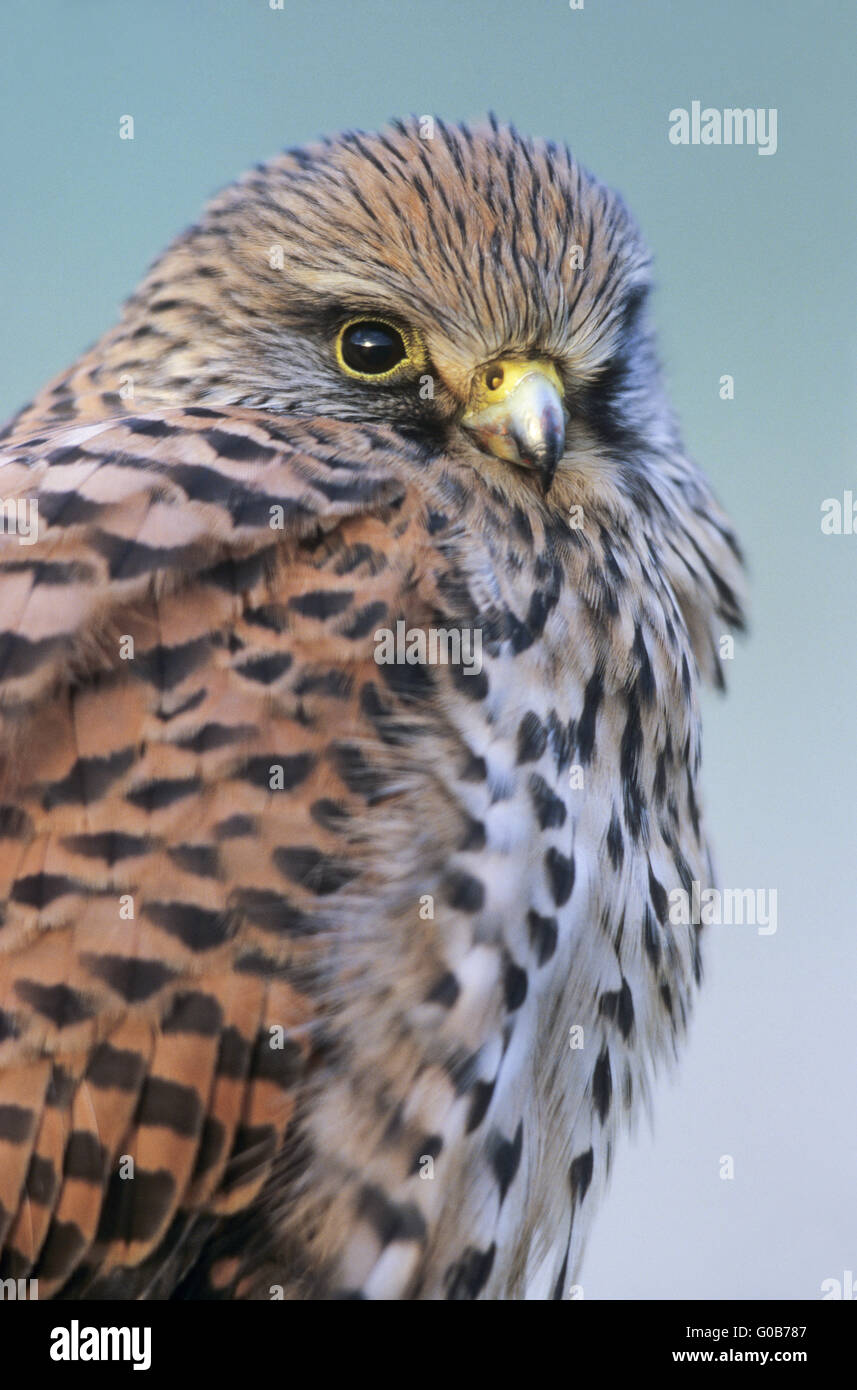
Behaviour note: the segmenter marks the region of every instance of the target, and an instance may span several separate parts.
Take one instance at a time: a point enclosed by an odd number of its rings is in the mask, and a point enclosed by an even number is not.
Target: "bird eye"
[[[349,322],[340,331],[337,345],[340,362],[349,373],[357,376],[378,378],[389,375],[409,356],[407,347],[401,333],[391,325],[381,321],[369,319]]]

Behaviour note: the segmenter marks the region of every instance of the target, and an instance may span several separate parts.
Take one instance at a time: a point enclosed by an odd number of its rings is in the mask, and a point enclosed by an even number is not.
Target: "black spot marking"
[[[425,1222],[415,1203],[397,1204],[390,1201],[379,1187],[366,1185],[361,1191],[357,1206],[358,1215],[372,1227],[382,1247],[395,1241],[426,1240]]]
[[[201,779],[196,776],[182,779],[163,779],[149,782],[127,794],[125,799],[132,805],[148,814],[152,814],[200,791],[202,786]]]
[[[18,879],[13,885],[10,895],[11,901],[35,908],[44,908],[61,897],[81,891],[81,883],[64,875],[51,875],[40,873]]]
[[[628,716],[620,745],[620,770],[623,781],[624,815],[630,834],[635,841],[639,838],[642,828],[645,804],[639,780],[639,765],[643,742],[643,735],[638,702],[633,692],[627,698]]]
[[[87,1239],[75,1222],[63,1222],[52,1220],[35,1272],[36,1277],[45,1281],[64,1278],[77,1262],[87,1245]]]
[[[559,719],[555,711],[551,710],[548,719],[549,744],[553,755],[557,772],[562,772],[569,764],[576,734],[574,721],[570,720],[568,724],[563,724]]]
[[[682,682],[683,692],[686,698],[690,697],[692,687],[692,683],[686,654],[682,654]]]
[[[32,832],[33,827],[31,818],[19,807],[11,805],[2,805],[0,809],[0,839],[23,839]]]
[[[116,1048],[108,1042],[102,1042],[95,1047],[87,1067],[86,1078],[88,1084],[99,1089],[116,1089],[132,1093],[139,1089],[146,1071],[146,1059],[136,1052]]]
[[[693,779],[689,766],[687,772],[687,793],[688,807],[694,831],[695,838],[699,843],[700,831],[699,813],[694,790]]]
[[[378,625],[385,618],[387,611],[387,605],[381,601],[375,601],[357,610],[348,626],[343,629],[343,636],[351,640],[357,640],[364,637]]]
[[[462,780],[469,782],[480,782],[487,780],[487,765],[484,759],[480,756],[476,756],[471,754],[460,773]]]
[[[300,846],[273,850],[273,859],[278,869],[286,878],[303,886],[318,896],[324,896],[334,893],[357,877],[357,871],[329,856],[322,853],[313,846]]]
[[[568,858],[555,848],[551,846],[544,857],[552,894],[555,904],[559,907],[563,906],[569,899],[573,889],[575,877],[574,857]]]
[[[636,687],[638,696],[643,707],[649,705],[654,697],[656,689],[655,679],[651,663],[641,629],[638,623],[635,630],[635,637],[633,647],[633,652],[637,659],[638,665],[638,671]]]
[[[39,498],[40,523],[45,520],[49,526],[68,527],[87,523],[97,519],[102,511],[102,504],[87,500],[76,492],[53,492],[42,494]],[[70,462],[75,460],[70,458],[60,459],[57,455],[68,453],[80,458],[88,457],[82,452],[75,449],[55,451],[48,457],[50,462]],[[15,643],[8,649],[13,653],[25,653],[26,649],[23,645]],[[0,651],[6,652],[5,645],[0,645]]]
[[[283,894],[263,889],[238,889],[234,895],[234,903],[246,919],[264,930],[290,936],[309,936],[318,932],[320,924],[316,915],[304,913],[290,902]]]
[[[346,787],[356,795],[374,799],[383,791],[385,783],[377,769],[373,767],[362,750],[357,745],[338,743],[331,750],[331,759]]]
[[[531,711],[524,716],[518,729],[517,742],[517,763],[521,764],[531,761],[536,761],[543,755],[547,742],[547,731],[536,714]]]
[[[163,1127],[185,1137],[193,1137],[200,1131],[204,1111],[196,1088],[183,1085],[162,1077],[150,1076],[145,1081],[136,1118],[138,1125]]]
[[[158,960],[116,955],[84,954],[81,959],[86,968],[129,1003],[141,1002],[151,997],[175,977],[175,973]]]
[[[289,608],[303,616],[325,621],[342,613],[350,607],[354,598],[353,591],[323,590],[315,590],[302,595],[295,595],[289,601]]]
[[[653,785],[653,796],[655,803],[658,807],[662,806],[666,795],[666,753],[662,750],[657,754],[655,775]]]
[[[257,824],[254,818],[247,815],[235,814],[218,823],[215,827],[215,834],[217,838],[222,840],[247,837],[257,833]]]
[[[484,848],[486,844],[486,834],[483,822],[468,816],[463,834],[457,846],[459,851],[477,851]]]
[[[37,1154],[33,1154],[30,1160],[26,1182],[26,1192],[31,1201],[46,1207],[52,1207],[58,1186],[58,1178],[53,1164],[49,1159]]]
[[[145,836],[131,835],[116,831],[105,832],[76,834],[63,837],[61,843],[63,847],[84,857],[101,860],[110,868],[122,860],[147,854],[153,847],[151,839]]]
[[[148,1241],[157,1235],[172,1206],[176,1184],[171,1174],[164,1170],[149,1172],[137,1167],[132,1181],[122,1179],[116,1171],[111,1175],[99,1225],[97,1239],[104,1242],[123,1241]]]
[[[266,686],[274,683],[289,671],[293,663],[293,656],[288,653],[272,653],[261,656],[257,656],[235,667],[236,672],[244,678]]]
[[[460,994],[460,986],[454,972],[448,971],[439,978],[426,996],[426,1002],[439,1004],[447,1008],[454,1006]]]
[[[470,913],[480,910],[484,903],[484,886],[476,877],[461,870],[451,870],[445,877],[445,898],[450,907]]]
[[[219,748],[230,748],[234,744],[243,744],[257,732],[255,724],[224,724],[210,723],[198,728],[194,734],[186,734],[185,737],[176,739],[176,748],[186,748],[191,753],[210,753]]]
[[[179,685],[209,657],[211,646],[209,639],[205,636],[174,647],[158,646],[144,652],[138,652],[134,661],[130,664],[132,676],[147,682],[162,692],[170,691]]]
[[[250,1075],[254,1078],[270,1081],[284,1090],[292,1088],[301,1075],[304,1064],[301,1049],[296,1040],[285,1032],[282,1036],[272,1033],[269,1028],[263,1028],[257,1035],[251,1059]]]
[[[242,597],[264,580],[274,559],[274,547],[254,554],[242,560],[232,557],[204,572],[200,580],[231,594]],[[296,515],[305,515],[304,510],[295,504],[293,510]]]
[[[572,1200],[574,1204],[582,1203],[590,1186],[593,1174],[594,1164],[593,1150],[591,1148],[579,1155],[572,1161],[569,1174]]]
[[[471,1090],[471,1101],[466,1126],[466,1133],[470,1133],[477,1129],[485,1117],[492,1099],[496,1084],[496,1079],[490,1081],[480,1080],[474,1083]]]
[[[501,1205],[518,1171],[522,1152],[523,1136],[523,1123],[519,1122],[514,1138],[510,1140],[495,1134],[490,1145],[492,1166],[500,1191],[500,1199]]]
[[[215,1036],[219,1033],[222,1023],[222,1010],[216,999],[201,992],[196,991],[176,995],[168,1012],[161,1024],[161,1031],[166,1034],[173,1033],[206,1036]]]
[[[453,1055],[446,1063],[446,1067],[458,1095],[466,1094],[475,1085],[479,1066],[479,1052],[467,1052],[462,1049],[457,1049]]]
[[[63,984],[49,986],[25,979],[15,983],[15,993],[26,1003],[60,1029],[79,1023],[93,1016],[94,1010],[77,991]]]
[[[450,666],[450,672],[452,681],[458,692],[476,701],[485,701],[489,692],[489,681],[485,671],[476,672],[474,667]]]
[[[45,1097],[45,1105],[62,1110],[66,1110],[70,1107],[77,1088],[77,1079],[60,1066],[54,1064]]]
[[[31,1138],[34,1129],[35,1117],[34,1113],[31,1109],[14,1104],[0,1104],[0,1140],[15,1144],[23,1144]]]
[[[252,1052],[251,1045],[234,1026],[229,1026],[221,1035],[216,1071],[216,1075],[239,1080],[243,1080],[248,1074]]]
[[[620,821],[614,808],[606,838],[608,852],[613,870],[621,869],[624,857],[624,845]]]
[[[448,1268],[444,1276],[444,1281],[447,1292],[447,1299],[453,1301],[467,1301],[476,1299],[488,1280],[494,1263],[496,1247],[493,1242],[487,1250],[481,1251],[471,1246],[467,1247],[459,1260]]]
[[[369,574],[374,576],[382,572],[387,566],[387,558],[364,542],[346,546],[337,555],[333,568],[337,575],[352,573],[363,565]],[[386,612],[385,604],[376,602],[369,604],[369,608]]]
[[[643,941],[645,950],[652,967],[657,970],[660,961],[661,949],[660,933],[655,919],[647,903],[644,907],[643,920]]]
[[[156,547],[102,531],[94,531],[91,546],[107,561],[110,578],[126,580],[151,575],[160,570],[172,572],[180,571],[185,565],[191,567],[198,554],[192,546]],[[68,518],[63,513],[63,520],[68,525]]]
[[[3,631],[0,635],[0,673],[5,679],[28,674],[50,659],[60,648],[61,639],[54,637],[34,641],[21,634]]]
[[[544,917],[532,909],[527,916],[527,923],[530,942],[537,955],[537,962],[540,967],[551,959],[556,949],[558,937],[558,924],[555,917]]]
[[[74,1131],[69,1135],[66,1145],[63,1164],[63,1173],[65,1177],[86,1181],[101,1186],[107,1165],[108,1156],[94,1134],[87,1131]]]
[[[595,672],[590,678],[585,689],[583,709],[577,727],[577,747],[579,760],[584,767],[590,762],[594,751],[597,715],[604,693],[603,681]]]
[[[541,829],[560,827],[565,823],[567,813],[565,805],[555,794],[546,781],[539,774],[532,774],[529,779],[529,791],[538,820]]]
[[[650,894],[657,918],[662,925],[666,922],[668,914],[668,896],[662,885],[655,876],[649,862],[648,873]]]
[[[620,1029],[623,1039],[628,1041],[634,1021],[634,1014],[632,994],[627,980],[623,977],[620,991],[604,992],[599,999],[599,1012],[604,1016],[616,1022]]]
[[[523,1003],[527,995],[528,985],[527,972],[510,959],[505,963],[504,976],[504,990],[506,1009],[510,1012],[517,1010]]]
[[[6,1011],[0,1009],[0,1043],[10,1039],[16,1038],[19,1034],[19,1029],[13,1017]]]
[[[296,682],[293,688],[295,695],[300,697],[312,694],[317,694],[343,700],[347,699],[352,694],[354,677],[346,671],[334,669],[318,671],[309,671]]]
[[[242,461],[269,461],[276,458],[276,451],[255,441],[246,435],[227,432],[214,427],[201,432],[220,458]]]
[[[612,1077],[610,1063],[609,1050],[604,1046],[595,1065],[592,1082],[592,1093],[599,1118],[603,1126],[609,1111],[612,1095]]]
[[[169,857],[179,868],[193,875],[204,878],[217,878],[220,866],[219,854],[216,848],[203,845],[182,844],[168,850]]]
[[[176,902],[146,903],[143,914],[165,931],[174,936],[192,951],[206,951],[223,944],[234,935],[237,923],[226,914],[201,908],[194,904]]]
[[[51,587],[93,582],[96,578],[95,573],[91,567],[79,562],[21,561],[17,562],[7,561],[0,565],[0,571],[4,574],[25,573],[30,576],[34,585],[40,584]],[[36,440],[28,440],[29,447],[35,445]]]
[[[198,1143],[193,1175],[194,1179],[201,1177],[219,1163],[223,1157],[226,1143],[226,1131],[222,1123],[213,1116],[206,1116]]]
[[[65,778],[47,787],[42,795],[42,805],[47,811],[64,805],[91,805],[99,801],[116,781],[120,779],[133,765],[136,754],[134,749],[128,748],[103,757],[96,756],[77,760]]]
[[[692,967],[695,983],[700,986],[702,979],[702,962],[697,932],[697,928],[691,936],[690,941]]]

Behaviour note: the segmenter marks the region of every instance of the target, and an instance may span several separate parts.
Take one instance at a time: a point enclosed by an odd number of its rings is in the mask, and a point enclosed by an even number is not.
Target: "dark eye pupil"
[[[380,322],[364,321],[350,326],[345,330],[342,340],[342,355],[344,361],[352,370],[366,374],[379,374],[389,371],[407,356],[406,347],[400,334],[394,329]]]

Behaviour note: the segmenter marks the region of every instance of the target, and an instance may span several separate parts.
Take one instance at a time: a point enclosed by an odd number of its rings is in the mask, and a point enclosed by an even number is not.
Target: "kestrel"
[[[154,265],[113,329],[8,425],[0,442],[0,898],[0,1277],[38,1279],[40,1298],[542,1299],[568,1296],[619,1131],[645,1098],[654,1067],[680,1040],[700,972],[699,929],[670,921],[669,893],[712,876],[700,807],[700,679],[720,681],[719,638],[741,620],[741,557],[732,531],[682,444],[663,390],[645,314],[650,260],[626,208],[563,149],[491,122],[480,129],[414,120],[289,151],[226,189]]]

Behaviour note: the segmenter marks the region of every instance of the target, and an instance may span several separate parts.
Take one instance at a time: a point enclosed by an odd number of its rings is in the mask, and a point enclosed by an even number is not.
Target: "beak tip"
[[[556,462],[542,465],[539,470],[539,477],[540,487],[543,498],[547,498],[551,489],[556,473]]]
[[[538,473],[542,494],[546,498],[553,483],[557,469],[565,450],[565,415],[558,416],[554,411],[546,410],[540,421],[539,436],[537,444],[522,438],[517,440],[521,460],[526,463]]]

